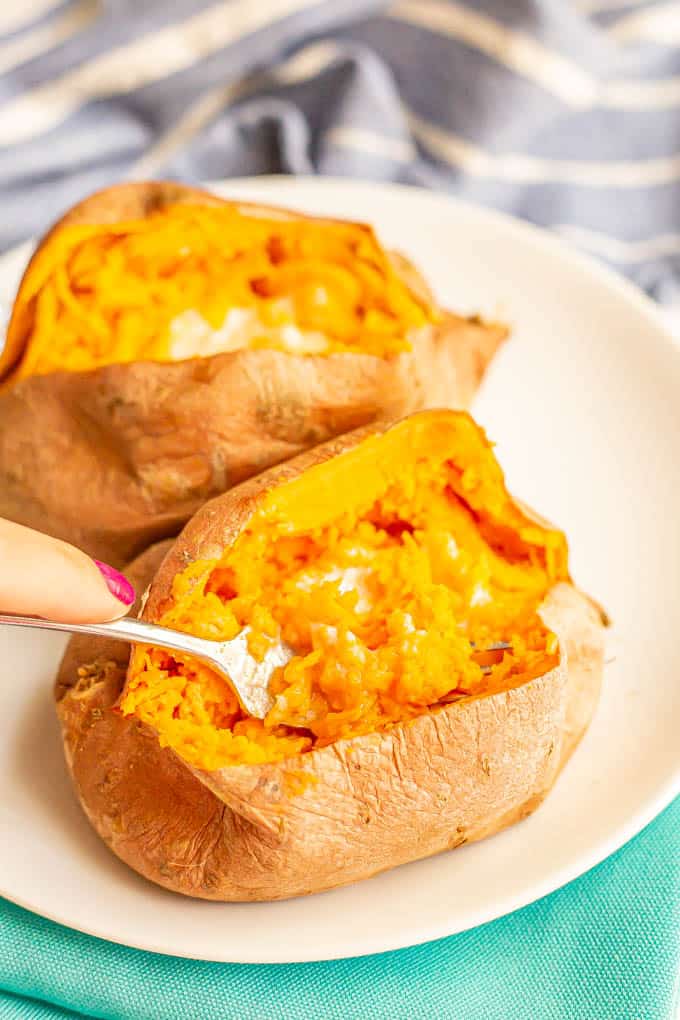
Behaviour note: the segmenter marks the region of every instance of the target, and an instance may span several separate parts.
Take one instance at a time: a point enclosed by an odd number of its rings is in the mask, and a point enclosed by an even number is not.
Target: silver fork
[[[264,718],[275,703],[269,691],[270,681],[276,669],[285,666],[296,653],[288,644],[279,641],[270,645],[260,662],[249,653],[247,641],[251,628],[246,625],[237,637],[229,641],[217,641],[206,639],[130,617],[125,617],[111,622],[86,624],[66,623],[25,616],[0,614],[0,624],[91,635],[150,645],[170,651],[179,651],[215,669],[229,681],[246,713],[257,718]],[[497,642],[477,650],[472,654],[502,653],[510,647],[506,642]],[[491,672],[492,664],[482,664],[481,670],[486,673]]]
[[[167,650],[181,652],[215,669],[229,681],[243,707],[252,717],[264,718],[273,705],[273,699],[269,691],[269,684],[275,670],[286,665],[296,652],[284,642],[272,643],[261,661],[257,661],[248,651],[247,640],[251,628],[247,626],[231,641],[217,641],[205,639],[130,617],[104,623],[84,624],[67,623],[22,616],[0,614],[0,624],[93,635],[136,643],[147,644]]]

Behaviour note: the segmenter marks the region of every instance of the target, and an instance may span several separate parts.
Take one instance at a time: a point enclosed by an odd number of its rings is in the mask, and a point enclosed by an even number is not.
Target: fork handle
[[[130,642],[149,644],[166,649],[192,653],[197,652],[200,639],[131,617],[125,617],[109,622],[80,624],[49,620],[27,616],[0,614],[0,624],[99,636]]]

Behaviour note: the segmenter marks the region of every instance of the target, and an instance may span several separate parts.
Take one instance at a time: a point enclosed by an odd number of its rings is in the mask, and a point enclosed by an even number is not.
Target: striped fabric
[[[680,9],[679,0],[396,0],[8,0],[0,5],[0,250],[40,231],[64,209],[90,191],[120,179],[159,176],[197,180],[269,172],[332,174],[398,181],[446,190],[533,220],[614,264],[663,302],[680,299]]]

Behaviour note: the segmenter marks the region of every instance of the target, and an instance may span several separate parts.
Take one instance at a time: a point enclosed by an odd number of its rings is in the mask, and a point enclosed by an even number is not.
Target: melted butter
[[[169,326],[169,355],[172,360],[182,360],[195,357],[206,357],[247,348],[255,344],[280,349],[293,354],[321,354],[328,348],[328,340],[322,332],[301,330],[292,320],[294,311],[292,302],[287,300],[277,301],[276,314],[268,317],[271,321],[266,321],[257,308],[231,308],[227,313],[223,324],[215,330],[198,311],[189,309],[174,317]]]

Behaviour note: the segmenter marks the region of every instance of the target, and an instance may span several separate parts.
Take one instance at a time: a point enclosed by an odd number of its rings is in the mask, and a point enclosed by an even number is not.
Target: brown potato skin
[[[0,359],[0,515],[83,547],[90,554],[119,567],[154,541],[174,535],[207,499],[307,448],[366,423],[398,417],[428,406],[468,407],[490,360],[507,335],[506,327],[444,312],[441,323],[418,330],[412,337],[413,351],[384,358],[354,354],[302,357],[271,350],[245,350],[174,363],[142,362],[110,365],[87,372],[59,372],[11,382],[11,362],[21,351],[28,327],[23,310],[21,285],[16,301],[4,359]],[[97,193],[75,207],[45,236],[33,260],[65,224],[109,222],[139,217],[178,201],[222,206],[226,202],[202,190],[167,181],[118,185]],[[395,265],[414,293],[427,298],[427,285],[404,258],[395,255]],[[285,218],[302,214],[237,203],[249,212]]]
[[[385,869],[481,839],[527,816],[541,803],[588,726],[598,700],[603,662],[603,619],[595,604],[567,582],[552,588],[541,610],[547,624],[559,635],[562,654],[557,669],[509,690],[458,701],[386,731],[349,739],[270,765],[228,767],[212,773],[193,769],[169,749],[162,749],[154,732],[135,719],[112,712],[125,682],[127,654],[120,645],[95,639],[73,639],[57,680],[57,702],[67,759],[81,803],[98,833],[119,857],[144,876],[169,889],[195,897],[228,901],[273,900],[316,892],[372,876]],[[165,556],[168,542],[145,553],[129,571],[141,588],[157,573],[142,615],[157,620],[167,605],[174,573],[196,558],[214,555],[237,536],[268,489],[358,442],[372,427],[330,443],[212,500],[189,524]]]

